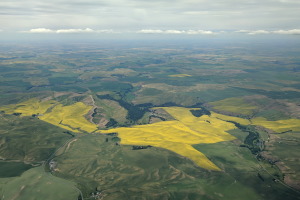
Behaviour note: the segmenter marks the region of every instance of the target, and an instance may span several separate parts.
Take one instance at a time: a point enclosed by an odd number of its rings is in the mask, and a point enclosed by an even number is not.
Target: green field
[[[3,199],[18,199],[22,200],[33,199],[43,199],[47,200],[60,199],[76,199],[79,195],[78,190],[74,187],[74,183],[55,177],[50,174],[45,172],[43,167],[37,167],[29,170],[24,173],[20,176],[12,178],[0,178],[0,194]]]
[[[1,142],[0,151],[1,159],[11,161],[9,160],[14,160],[21,161],[27,163],[37,164],[47,159],[50,155],[54,153],[55,149],[71,138],[71,135],[66,134],[65,130],[42,121],[36,118],[30,117],[17,117],[13,115],[6,115],[0,114],[0,130]]]
[[[54,174],[59,177],[65,178],[77,183],[82,191],[86,191],[85,196],[88,197],[96,188],[108,199],[123,199],[129,196],[134,199],[138,199],[139,195],[149,199],[158,198],[156,199],[166,198],[179,199],[183,198],[200,199],[219,199],[221,195],[223,199],[239,199],[242,195],[244,199],[281,199],[284,197],[287,199],[293,199],[297,198],[297,194],[280,184],[273,181],[273,177],[268,174],[260,165],[256,159],[247,148],[239,147],[236,142],[225,142],[213,144],[206,144],[194,145],[194,147],[206,155],[223,170],[220,172],[211,172],[202,169],[186,158],[177,155],[169,151],[153,147],[141,150],[132,150],[132,146],[124,146],[116,145],[113,139],[116,136],[92,135],[82,137],[75,141],[65,153],[55,158],[59,164]],[[272,174],[278,172],[273,169]],[[262,178],[258,178],[259,173]]]

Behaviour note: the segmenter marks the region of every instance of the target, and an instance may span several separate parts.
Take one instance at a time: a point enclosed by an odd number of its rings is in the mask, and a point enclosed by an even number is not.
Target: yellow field
[[[226,121],[231,121],[236,122],[242,125],[249,125],[250,123],[251,122],[247,119],[236,117],[226,115],[218,114],[220,113],[211,112],[211,116],[215,118],[220,119]]]
[[[84,131],[88,132],[92,132],[97,130],[97,125],[90,122],[83,116],[88,113],[92,106],[88,106],[80,102],[73,104],[69,106],[64,106],[58,102],[53,100],[43,101],[33,98],[35,99],[30,99],[26,101],[19,104],[6,106],[0,108],[0,111],[4,111],[8,114],[17,113],[22,113],[22,116],[30,116],[34,114],[40,114],[39,118],[44,121],[71,131],[78,132]],[[51,110],[47,112],[49,108],[53,108]]]
[[[250,120],[237,117],[229,116],[220,114],[213,112],[211,112],[211,116],[225,121],[233,121],[238,123],[242,125],[253,125],[262,126],[269,129],[279,133],[287,131],[300,132],[300,119],[289,119],[285,120],[269,121],[265,118],[261,117],[254,118]]]
[[[69,130],[76,132],[80,132],[80,130],[82,130],[88,132],[92,132],[96,130],[97,126],[94,124],[88,121],[84,118],[84,115],[88,113],[92,106],[88,106],[81,102],[76,103],[69,106],[64,106],[60,104],[54,107],[51,112],[47,113],[44,115],[40,117],[40,119],[52,124],[56,125]]]
[[[164,148],[189,158],[201,167],[211,170],[221,170],[203,154],[192,147],[193,144],[206,143],[214,143],[224,141],[234,140],[236,138],[225,131],[237,128],[232,124],[219,119],[205,115],[198,118],[192,115],[189,108],[175,107],[162,108],[177,120],[169,121],[165,121],[152,124],[135,126],[127,128],[127,127],[118,128],[102,131],[100,133],[107,133],[118,132],[121,139],[121,144],[136,145],[149,145]]]
[[[257,107],[250,104],[246,102],[241,98],[228,98],[226,99],[214,102],[209,103],[209,104],[214,106],[213,108],[217,110],[224,111],[247,115],[251,115],[252,114],[254,109],[257,109]]]
[[[175,74],[173,75],[169,75],[169,77],[188,77],[192,75],[187,74]]]
[[[5,106],[0,108],[1,111],[6,111],[4,112],[8,114],[17,113],[22,113],[22,116],[30,116],[34,114],[41,114],[45,113],[48,109],[58,103],[58,102],[52,100],[46,101],[41,101],[38,99],[34,98],[18,104],[16,104]]]
[[[150,145],[167,149],[193,160],[196,164],[203,168],[211,170],[221,170],[203,154],[192,147],[193,144],[206,143],[215,143],[223,141],[228,141],[236,139],[235,137],[227,133],[226,131],[236,128],[234,124],[226,121],[233,121],[243,125],[260,125],[273,130],[277,132],[281,132],[291,130],[296,131],[300,131],[300,119],[295,119],[272,121],[268,121],[263,118],[256,118],[251,121],[246,119],[224,115],[213,112],[212,111],[211,116],[205,115],[198,117],[194,117],[191,113],[189,108],[175,107],[160,107],[163,109],[176,119],[172,121],[166,121],[145,125],[141,125],[130,127],[124,127],[101,131],[101,133],[107,133],[118,132],[122,144],[133,145]]]
[[[251,119],[251,121],[246,119],[224,115],[213,112],[211,112],[211,116],[222,120],[229,121],[233,121],[238,123],[242,125],[257,125],[262,126],[266,128],[270,129],[278,133],[288,131],[290,130],[296,132],[300,132],[300,119],[292,119],[273,121],[269,121],[266,119],[262,117],[259,117]]]
[[[269,121],[262,117],[258,117],[251,120],[254,125],[259,125],[272,130],[279,133],[282,132],[291,130],[296,132],[300,132],[300,119],[292,119],[273,121]]]
[[[233,140],[237,138],[225,132],[236,128],[235,124],[225,121],[233,121],[245,125],[259,125],[277,132],[282,132],[290,130],[295,131],[300,131],[300,119],[293,119],[273,121],[269,121],[261,117],[255,118],[250,121],[246,119],[224,115],[212,112],[210,116],[206,115],[199,117],[195,117],[190,111],[192,108],[174,107],[160,107],[172,116],[175,120],[169,121],[165,121],[144,125],[139,125],[131,127],[123,127],[98,131],[101,133],[107,133],[118,132],[122,144],[131,145],[149,145],[162,148],[167,149],[190,159],[202,168],[219,171],[221,169],[212,162],[202,153],[193,148],[191,145],[203,143],[214,143]],[[33,114],[39,114],[40,119],[52,124],[74,132],[93,132],[97,130],[97,126],[83,117],[92,107],[80,102],[67,106],[65,106],[53,100],[43,101],[34,98],[18,104],[1,107],[0,111],[2,110],[9,114],[17,112],[22,114],[22,116],[30,116]],[[194,107],[193,110],[200,109]]]
[[[242,125],[255,125],[262,126],[269,129],[279,133],[287,131],[300,132],[300,119],[289,119],[285,120],[269,121],[266,119],[262,117],[259,117],[251,119],[251,121],[246,119],[224,115],[212,112],[211,116],[222,120],[229,121],[233,121],[238,123]]]

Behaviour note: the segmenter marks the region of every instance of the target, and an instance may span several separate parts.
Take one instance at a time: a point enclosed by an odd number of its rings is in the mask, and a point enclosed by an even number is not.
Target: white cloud
[[[252,31],[247,34],[251,35],[264,34],[268,34],[271,32],[264,30],[255,30],[257,31]]]
[[[137,32],[137,33],[141,33],[152,34],[159,33],[163,33],[164,31],[157,29],[143,29],[138,31]]]
[[[277,34],[294,35],[300,35],[300,29],[293,29],[289,30],[277,30],[273,31],[261,30],[242,30],[234,31],[237,33],[243,33],[251,35],[266,34]]]
[[[112,29],[94,30],[89,28],[81,29],[60,29],[56,30],[44,28],[34,28],[36,29],[31,29],[28,31],[22,31],[20,32],[29,33],[53,33],[62,34],[67,33],[65,34],[72,33],[119,33],[112,30]]]
[[[84,29],[61,29],[54,32],[58,33],[91,33],[96,32],[92,29],[88,28]]]
[[[189,30],[185,33],[190,34],[194,34],[209,35],[215,35],[216,33],[211,31],[199,30]]]
[[[216,32],[208,30],[192,30],[194,29],[185,30],[167,29],[169,30],[153,29],[142,29],[138,31],[125,31],[117,32],[111,29],[105,29],[95,30],[90,28],[80,29],[56,29],[58,30],[43,28],[34,28],[36,29],[31,29],[28,31],[22,31],[20,32],[27,33],[51,33],[64,34],[85,33],[106,34],[127,33],[153,34],[159,34],[190,35],[216,35],[220,34],[237,33],[252,35],[263,35],[270,34],[291,35],[300,35],[300,29],[280,30],[262,30],[264,29],[258,30],[248,30],[226,31],[218,31]],[[0,28],[0,32],[3,31]]]
[[[194,35],[198,34],[205,35],[213,35],[217,34],[216,32],[201,30],[170,30],[151,29],[143,29],[136,32],[138,33],[155,34],[185,34]]]
[[[56,32],[50,29],[42,28],[37,28],[35,29],[30,29],[29,31],[25,31],[25,32],[34,33],[52,33]]]
[[[300,29],[292,29],[290,30],[281,30],[273,31],[273,33],[278,34],[287,34],[296,35],[300,35]]]
[[[164,31],[164,33],[169,34],[181,34],[185,33],[185,31],[175,30],[168,30]]]
[[[265,30],[239,30],[234,32],[239,33],[245,33],[251,35],[265,34],[269,34],[272,32]]]

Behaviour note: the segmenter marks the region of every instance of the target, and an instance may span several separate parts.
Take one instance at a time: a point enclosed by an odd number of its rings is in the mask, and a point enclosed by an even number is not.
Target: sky
[[[128,34],[185,35],[206,35],[215,36],[230,33],[252,35],[300,35],[300,0],[48,0],[0,0],[0,35],[10,34],[49,34],[99,34],[103,35],[124,34]]]

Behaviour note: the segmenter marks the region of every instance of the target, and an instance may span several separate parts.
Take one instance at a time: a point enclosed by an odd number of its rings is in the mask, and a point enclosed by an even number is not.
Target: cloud
[[[273,31],[273,33],[278,34],[285,34],[296,35],[300,35],[300,29],[292,29],[290,30],[281,30]]]
[[[88,28],[84,29],[62,29],[54,31],[57,33],[91,33],[96,32],[92,29]]]
[[[189,30],[185,33],[190,34],[194,34],[209,35],[214,35],[218,33],[216,33],[211,31],[199,30]]]
[[[166,34],[181,34],[185,33],[185,31],[175,30],[167,30],[163,32]]]
[[[251,35],[267,34],[269,34],[272,32],[266,30],[239,30],[234,32],[239,33],[245,33]]]
[[[136,31],[115,31],[111,29],[105,29],[95,30],[90,28],[80,29],[81,28],[75,29],[57,29],[57,30],[45,28],[33,28],[35,29],[31,29],[28,31],[22,31],[20,32],[27,33],[41,33],[41,34],[45,33],[68,34],[86,33],[105,34],[117,34],[128,33],[151,34],[157,34],[184,35],[216,35],[232,33],[237,33],[251,35],[265,35],[269,34],[290,35],[300,35],[300,29],[280,30],[245,30],[229,31],[225,31],[219,30],[221,31],[201,30],[195,30],[191,29],[187,30],[182,30],[170,29],[166,30],[158,29],[143,29]],[[0,32],[2,31],[0,28]]]
[[[144,29],[139,33],[152,33],[164,32],[169,29],[169,34],[205,34],[209,35],[212,34],[208,32],[196,31],[197,27],[206,30],[220,30],[218,29],[231,30],[245,29],[252,30],[265,30],[269,29],[282,30],[297,28],[295,25],[299,24],[300,12],[299,13],[300,0],[267,0],[263,1],[259,0],[242,1],[232,0],[177,0],[173,1],[169,0],[97,0],[53,0],[49,1],[33,0],[19,1],[21,0],[2,0],[0,3],[0,20],[1,28],[6,31],[13,31],[28,30],[32,27],[52,27],[52,29],[60,29],[61,33],[93,32],[84,28],[88,27],[97,32],[97,26],[108,30],[112,29],[124,32],[128,30],[138,30],[142,27],[155,27],[155,29]],[[47,30],[31,30],[36,33],[47,32]],[[67,29],[60,27],[72,27],[72,30]],[[290,34],[288,33],[278,33],[279,34]],[[257,32],[253,34],[263,34]],[[59,30],[52,30],[55,32]]]
[[[261,30],[242,30],[234,31],[237,33],[243,33],[251,35],[268,34],[275,34],[292,35],[300,35],[300,29],[293,29],[289,30],[277,30],[273,31]]]
[[[159,33],[163,33],[164,31],[156,29],[143,29],[138,31],[137,32],[137,33],[141,33],[152,34]]]
[[[50,29],[42,28],[37,28],[35,29],[30,29],[29,31],[25,31],[25,32],[34,33],[52,33],[56,32]]]
[[[154,34],[185,34],[194,35],[198,34],[203,35],[214,35],[218,33],[212,31],[198,30],[172,30],[174,29],[168,30],[152,29],[143,29],[138,31],[137,32],[137,33]]]
[[[257,31],[252,31],[247,34],[251,35],[264,34],[268,34],[271,32],[264,30],[255,30]]]
[[[31,29],[28,31],[22,31],[20,32],[31,33],[50,33],[65,34],[82,33],[119,33],[112,30],[112,29],[94,30],[90,28],[80,29],[60,29],[56,30],[44,28],[34,28],[36,29]]]

